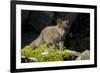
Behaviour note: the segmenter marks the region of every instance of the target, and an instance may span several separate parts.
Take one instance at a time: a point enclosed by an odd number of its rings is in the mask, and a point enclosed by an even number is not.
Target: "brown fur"
[[[69,29],[70,28],[69,21],[67,20],[61,21],[63,20],[59,19],[57,21],[57,25],[55,26],[49,26],[43,29],[40,34],[38,38],[31,43],[30,45],[33,49],[40,45],[44,43],[48,43],[50,48],[59,48],[57,49],[63,50],[64,46],[63,47],[64,43],[65,33],[65,29]]]

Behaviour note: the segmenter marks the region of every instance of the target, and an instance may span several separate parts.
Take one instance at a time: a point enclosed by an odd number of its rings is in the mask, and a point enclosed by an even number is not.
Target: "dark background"
[[[71,23],[71,27],[69,32],[66,36],[66,38],[64,42],[65,42],[64,45],[67,49],[69,49],[77,51],[82,52],[86,49],[90,49],[90,14],[88,13],[82,13],[66,12],[59,12],[43,11],[33,11],[25,10],[21,10],[21,46],[22,48],[29,44],[35,39],[38,37],[42,29],[43,29],[48,26],[55,25],[56,25],[56,21],[59,17],[60,18],[63,20],[69,19]]]

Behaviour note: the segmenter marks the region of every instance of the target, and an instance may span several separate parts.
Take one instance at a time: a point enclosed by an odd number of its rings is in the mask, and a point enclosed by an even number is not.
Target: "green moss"
[[[24,47],[21,51],[21,55],[27,57],[25,58],[32,57],[38,59],[39,62],[43,62],[54,61],[64,61],[65,58],[69,59],[70,57],[71,59],[75,57],[73,56],[72,53],[67,52],[67,50],[61,51],[56,49],[52,49],[48,48],[48,43],[47,45],[46,43],[38,47],[34,50],[32,50],[32,48],[28,45]]]

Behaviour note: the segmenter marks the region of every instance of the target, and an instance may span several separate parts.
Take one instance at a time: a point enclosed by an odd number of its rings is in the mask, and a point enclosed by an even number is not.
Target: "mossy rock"
[[[43,62],[56,61],[64,61],[65,59],[68,60],[72,60],[76,57],[71,53],[66,51],[68,50],[59,51],[61,50],[53,49],[49,48],[47,43],[46,43],[42,45],[33,50],[31,47],[31,46],[28,45],[26,46],[22,49],[21,50],[21,56],[25,56],[27,58],[31,57],[32,58],[36,58],[39,62]]]

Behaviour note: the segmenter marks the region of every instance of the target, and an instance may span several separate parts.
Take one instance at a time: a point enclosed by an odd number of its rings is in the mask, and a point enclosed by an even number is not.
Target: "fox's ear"
[[[57,20],[57,24],[60,24],[62,21],[59,17]]]

